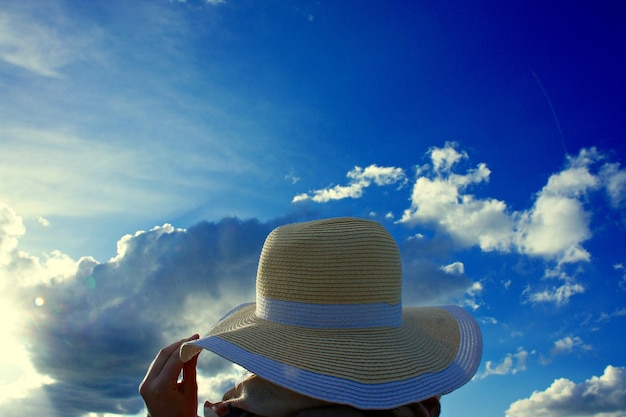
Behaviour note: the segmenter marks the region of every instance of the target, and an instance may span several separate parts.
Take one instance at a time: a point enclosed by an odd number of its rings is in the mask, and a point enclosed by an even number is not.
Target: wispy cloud
[[[547,365],[551,363],[557,355],[566,355],[574,353],[581,353],[588,352],[593,350],[593,346],[589,343],[585,343],[581,337],[577,336],[566,336],[555,341],[552,348],[548,354],[544,355],[542,353],[540,360],[543,365]]]
[[[585,344],[581,337],[575,336],[567,336],[554,342],[554,347],[550,353],[554,355],[566,353],[571,353],[575,349],[579,349],[587,351],[594,348],[589,344]]]
[[[128,148],[121,144],[94,141],[64,130],[46,130],[19,128],[0,128],[0,132],[5,141],[2,147],[8,151],[0,156],[0,173],[4,179],[3,190],[14,200],[19,200],[19,210],[30,214],[61,215],[75,215],[113,212],[129,206],[143,207],[147,210],[154,205],[162,205],[171,198],[157,190],[150,190],[145,184],[152,182],[150,170],[163,155],[161,151],[148,155],[141,155],[138,150]],[[170,164],[170,181],[178,181]],[[43,208],[40,202],[43,196],[48,203]],[[161,186],[168,188],[166,181]]]
[[[67,220],[92,218],[104,214],[132,223],[164,216],[171,218],[194,212],[192,222],[206,216],[217,218],[232,214],[247,216],[254,214],[266,216],[278,203],[274,191],[284,200],[290,198],[279,176],[269,168],[268,159],[287,159],[293,155],[263,152],[269,145],[281,152],[280,135],[270,134],[267,121],[278,118],[267,114],[278,110],[268,104],[254,110],[241,103],[245,95],[206,73],[206,69],[187,53],[194,37],[188,24],[188,10],[166,2],[138,2],[132,9],[123,4],[107,4],[106,26],[97,26],[102,22],[97,5],[75,8],[63,2],[49,1],[41,3],[9,1],[0,13],[0,64],[5,73],[19,82],[8,82],[2,92],[0,138],[0,197],[27,218],[46,217],[53,223],[61,216]],[[211,94],[196,94],[203,88],[210,88]],[[282,107],[280,111],[286,124],[288,115]],[[224,190],[239,190],[226,197]],[[76,241],[79,237],[71,236],[67,240]]]
[[[483,379],[490,376],[497,375],[504,375],[515,374],[527,370],[527,360],[529,355],[535,352],[529,352],[522,347],[519,347],[516,353],[508,353],[500,363],[495,363],[492,361],[486,361],[485,366],[485,371],[477,373],[474,379]]]
[[[617,317],[625,317],[626,315],[626,308],[622,308],[614,311],[610,313],[607,313],[603,312],[597,320],[599,322],[610,320]]]
[[[626,202],[626,170],[620,169],[620,165],[617,163],[608,163],[604,165],[600,175],[606,189],[611,205],[615,208],[623,207]]]
[[[39,5],[41,18],[36,19],[29,15],[21,13],[19,8],[7,8],[0,12],[0,60],[23,69],[39,76],[57,78],[62,76],[63,68],[76,61],[88,59],[94,43],[99,41],[101,35],[99,30],[96,26],[87,27],[72,20],[60,13],[53,3],[47,2]]]
[[[400,187],[404,185],[406,181],[406,176],[403,169],[394,167],[381,167],[373,164],[365,168],[357,167],[347,173],[349,180],[348,186],[336,185],[332,187],[316,190],[310,193],[303,193],[295,196],[292,201],[293,203],[309,200],[320,203],[325,203],[334,200],[339,200],[347,198],[357,198],[361,197],[365,188],[369,187],[373,183],[378,186],[385,186],[400,183]]]
[[[506,412],[506,417],[549,417],[590,416],[619,417],[626,414],[626,368],[608,365],[601,376],[594,376],[581,383],[576,383],[568,379],[562,378],[555,380],[553,384],[544,391],[534,391],[530,397],[513,402]]]
[[[577,280],[563,271],[560,267],[552,269],[548,268],[545,273],[544,278],[542,282],[544,285],[542,289],[533,289],[530,284],[525,289],[523,293],[526,302],[536,303],[551,302],[559,305],[563,305],[567,304],[572,296],[584,293],[586,289],[584,285],[576,281]],[[545,283],[557,281],[558,285],[550,285]]]
[[[525,292],[528,296],[528,301],[536,303],[547,302],[553,302],[559,305],[566,304],[573,295],[580,294],[585,292],[585,287],[578,283],[566,282],[559,286],[553,286],[537,292],[530,292],[529,288]]]

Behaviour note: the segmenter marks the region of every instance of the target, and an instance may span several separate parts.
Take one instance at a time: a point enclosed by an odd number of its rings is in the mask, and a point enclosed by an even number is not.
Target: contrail
[[[565,144],[564,136],[555,110],[547,93],[539,78],[535,72],[531,71],[536,80],[546,99],[548,103],[559,132],[563,148],[566,155],[567,155],[567,152]]]

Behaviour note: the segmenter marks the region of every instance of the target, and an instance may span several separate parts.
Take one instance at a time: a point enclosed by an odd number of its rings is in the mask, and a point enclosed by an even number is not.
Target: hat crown
[[[277,228],[266,239],[260,258],[257,274],[257,302],[267,299],[314,304],[368,304],[377,303],[400,304],[402,272],[399,250],[393,237],[379,223],[355,218],[336,218],[288,225]]]

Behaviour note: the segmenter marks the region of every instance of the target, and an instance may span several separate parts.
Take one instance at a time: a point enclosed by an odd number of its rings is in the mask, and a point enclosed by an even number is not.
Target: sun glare
[[[23,315],[18,306],[5,299],[0,305],[0,315],[3,319],[0,323],[0,332],[3,336],[3,350],[0,356],[0,403],[26,397],[39,387],[54,382],[50,377],[39,374],[33,366],[21,339],[18,334],[24,323]],[[44,298],[38,297],[34,301],[36,306],[43,306],[45,302]]]

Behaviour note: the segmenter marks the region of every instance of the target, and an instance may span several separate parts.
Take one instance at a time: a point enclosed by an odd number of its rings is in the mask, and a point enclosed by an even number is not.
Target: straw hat
[[[256,280],[256,302],[239,306],[219,321],[206,337],[183,344],[180,353],[181,359],[186,362],[204,348],[240,365],[264,379],[307,396],[364,409],[388,409],[454,391],[472,378],[479,364],[482,350],[482,338],[477,322],[464,309],[454,306],[401,308],[401,263],[398,247],[391,235],[377,222],[352,218],[336,218],[288,225],[277,228],[267,237],[261,253]]]

